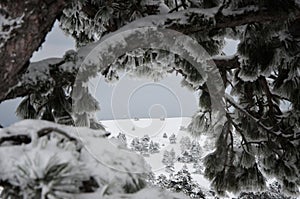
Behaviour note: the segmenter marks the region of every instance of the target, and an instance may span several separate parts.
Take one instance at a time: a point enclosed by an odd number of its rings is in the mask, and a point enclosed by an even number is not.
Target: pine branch
[[[76,59],[72,60],[61,59],[56,60],[52,63],[47,65],[49,72],[50,70],[50,75],[48,78],[44,78],[44,81],[39,81],[38,87],[29,83],[31,82],[24,81],[20,81],[18,85],[12,89],[10,91],[4,99],[0,99],[0,103],[5,100],[12,99],[19,97],[23,97],[29,95],[29,94],[38,92],[43,93],[42,89],[45,88],[52,87],[50,88],[56,87],[61,88],[72,85],[75,80],[77,73],[75,69],[71,74],[69,70],[64,70],[63,65],[66,64],[73,65],[76,70]],[[218,67],[220,71],[229,70],[239,67],[238,56],[234,56],[230,57],[223,56],[225,57],[219,57],[214,59],[209,63],[213,63]],[[172,72],[175,71],[186,77],[186,74],[180,69],[171,68],[168,72]],[[50,59],[46,59],[38,62],[31,63],[29,68],[34,65],[38,64],[42,64],[52,59],[51,57]],[[107,66],[102,72],[102,75],[106,76],[108,73],[111,66]],[[28,76],[34,76],[34,74],[30,75]]]
[[[56,88],[54,87],[61,88],[73,85],[76,77],[77,72],[75,60],[74,60],[57,59],[53,60],[53,58],[49,58],[38,62],[31,63],[27,71],[30,71],[30,67],[36,66],[41,67],[48,68],[44,70],[48,72],[49,70],[50,74],[42,74],[48,78],[44,78],[38,82],[38,85],[34,84],[33,85],[31,81],[27,81],[27,77],[23,79],[24,76],[20,77],[18,85],[10,89],[5,98],[0,99],[0,103],[5,100],[12,99],[19,97],[23,97],[33,93],[41,93],[48,92],[50,88]],[[37,75],[34,73],[32,74],[28,73],[27,76],[30,77],[34,77]],[[73,65],[74,71],[69,71],[70,65]],[[64,64],[68,64],[68,67],[66,68],[63,67]]]
[[[266,95],[267,99],[267,101],[269,109],[270,117],[273,123],[277,126],[275,110],[273,102],[273,96],[269,88],[268,83],[266,80],[266,78],[262,76],[260,76],[259,79],[260,84],[262,85],[262,89],[263,89]]]
[[[220,9],[217,7],[209,9],[204,9],[190,8],[185,10],[172,13],[148,16],[136,21],[129,24],[123,27],[116,32],[123,31],[127,29],[131,29],[141,27],[141,19],[143,22],[143,27],[148,26],[156,26],[162,28],[167,28],[175,30],[185,34],[189,34],[197,32],[214,30],[217,29],[232,28],[248,24],[257,23],[266,24],[274,22],[278,23],[279,22],[283,23],[291,19],[291,16],[293,16],[293,20],[300,20],[300,10],[296,10],[292,15],[284,15],[281,13],[266,9],[259,9],[259,8],[250,10],[246,7],[233,11],[227,8]],[[201,19],[203,23],[186,23],[186,21],[190,21],[192,18]],[[209,17],[215,22],[211,24],[204,24]]]
[[[290,140],[290,141],[295,139],[296,137],[298,140],[298,134],[294,135],[287,135],[283,133],[283,132],[279,130],[280,131],[273,131],[273,126],[271,127],[269,127],[262,123],[262,121],[258,118],[257,118],[250,113],[249,111],[244,109],[233,100],[230,95],[225,94],[225,98],[228,103],[229,103],[235,108],[257,123],[257,125],[267,132],[268,133],[277,137],[281,137],[285,139]],[[299,137],[300,139],[300,134]]]
[[[235,56],[225,56],[215,57],[210,61],[217,66],[219,70],[228,70],[235,69],[240,67],[239,59],[238,55],[233,55]]]

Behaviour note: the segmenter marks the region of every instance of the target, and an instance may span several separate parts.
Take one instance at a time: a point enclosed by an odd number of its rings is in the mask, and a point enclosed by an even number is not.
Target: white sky
[[[181,77],[173,74],[168,77],[156,83],[146,80],[134,80],[127,77],[122,78],[122,80],[113,85],[108,84],[100,77],[98,84],[93,87],[96,91],[94,94],[100,103],[101,111],[97,115],[100,120],[125,118],[132,117],[146,118],[149,117],[188,117],[192,116],[197,109],[197,94],[193,93],[187,89],[180,86]],[[37,52],[34,53],[31,61],[37,61],[51,57],[62,57],[67,50],[75,49],[75,45],[74,40],[70,37],[66,36],[56,23],[51,32],[47,35],[46,40]],[[6,126],[16,121],[15,110],[21,99],[15,99],[6,101],[0,104],[0,124]],[[225,55],[231,55],[235,53],[238,42],[233,40],[227,40],[227,44],[224,49]]]

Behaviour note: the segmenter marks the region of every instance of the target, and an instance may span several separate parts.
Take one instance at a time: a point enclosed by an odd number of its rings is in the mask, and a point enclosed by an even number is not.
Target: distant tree
[[[178,192],[182,191],[184,193],[192,198],[205,198],[205,194],[199,188],[199,184],[198,184],[192,180],[191,174],[189,172],[186,165],[184,165],[181,170],[174,174],[173,176],[174,177],[170,179],[170,183],[169,185],[171,190]]]
[[[173,147],[170,151],[170,155],[173,162],[175,162],[176,156],[176,154],[174,149]]]
[[[202,161],[194,161],[193,166],[194,169],[193,173],[198,174],[203,174],[203,170],[204,168],[201,162]]]
[[[192,145],[190,149],[190,153],[194,162],[199,162],[200,157],[201,159],[202,150],[200,145],[198,141],[194,140],[193,139]]]
[[[148,136],[147,134],[145,135],[141,138],[141,141],[145,142],[149,142],[150,140],[149,134]]]
[[[159,143],[155,142],[154,143],[151,139],[149,147],[149,152],[152,153],[158,153],[160,148]]]
[[[170,151],[165,150],[163,154],[163,157],[162,162],[165,166],[165,168],[166,172],[171,173],[175,172],[174,171],[175,155],[176,155],[174,149],[173,149]]]
[[[168,137],[166,133],[164,133],[163,136],[163,138],[167,138]]]
[[[168,186],[169,182],[167,178],[164,174],[160,174],[157,178],[155,184],[163,188],[168,188],[169,184]]]
[[[133,138],[133,140],[131,142],[130,146],[133,150],[137,151],[141,151],[142,149],[142,145],[139,139],[137,138]]]
[[[182,156],[179,156],[178,160],[180,161],[178,162],[187,163],[191,163],[193,160],[192,156],[189,151],[184,151],[181,155]]]
[[[117,136],[117,139],[125,146],[127,146],[127,139],[125,134],[120,132],[119,133]]]
[[[170,144],[176,144],[176,137],[174,133],[170,135],[172,136],[169,137]]]
[[[185,151],[189,150],[191,146],[191,139],[187,136],[183,136],[185,137],[182,137],[180,141],[179,141],[182,154],[184,151]]]

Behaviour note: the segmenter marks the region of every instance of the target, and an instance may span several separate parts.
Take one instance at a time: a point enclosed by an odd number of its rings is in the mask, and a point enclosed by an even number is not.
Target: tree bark
[[[19,25],[14,24],[6,25],[6,27],[2,26],[3,29],[11,29],[7,41],[0,37],[0,102],[4,99],[11,88],[17,84],[17,79],[27,68],[29,64],[29,61],[34,51],[38,49],[44,41],[47,34],[51,29],[55,21],[67,5],[68,0],[32,0],[28,1],[22,0],[14,0],[13,2],[8,0],[2,0],[0,4],[0,15],[6,19],[10,20],[13,19],[20,18]]]

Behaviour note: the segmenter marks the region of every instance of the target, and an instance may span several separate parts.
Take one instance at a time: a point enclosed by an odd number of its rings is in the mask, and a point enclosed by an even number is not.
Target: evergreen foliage
[[[211,180],[214,187],[220,194],[230,191],[236,192],[251,189],[260,190],[266,188],[266,178],[274,177],[283,185],[283,191],[292,194],[299,195],[300,177],[300,88],[300,72],[299,68],[300,52],[299,16],[300,4],[298,0],[236,0],[232,1],[208,0],[198,1],[170,0],[148,1],[115,0],[111,1],[77,0],[72,2],[64,10],[59,19],[62,29],[75,38],[80,51],[81,47],[90,48],[89,43],[102,39],[106,35],[116,31],[137,19],[144,19],[145,24],[150,19],[161,19],[150,23],[163,28],[175,29],[190,36],[200,43],[211,56],[221,55],[221,60],[216,58],[215,62],[224,83],[224,88],[231,93],[224,94],[226,121],[221,133],[215,136],[215,149],[205,157],[205,175]],[[18,115],[23,118],[42,119],[64,124],[101,128],[94,116],[94,112],[99,110],[99,105],[82,82],[84,83],[99,72],[109,81],[119,80],[118,72],[127,69],[133,76],[148,77],[157,80],[163,78],[168,72],[176,72],[182,74],[184,84],[190,89],[199,91],[199,108],[196,112],[188,129],[196,136],[213,128],[212,119],[214,115],[212,104],[213,93],[209,91],[206,81],[191,64],[178,55],[167,51],[148,48],[150,49],[137,49],[120,56],[114,63],[104,68],[95,65],[81,67],[81,82],[74,85],[75,78],[78,71],[76,67],[81,61],[76,52],[68,52],[60,62],[43,62],[31,64],[25,74],[19,78],[19,84],[9,92],[7,98],[21,96],[25,97],[17,110]],[[226,37],[240,40],[235,58],[222,57],[222,50]],[[173,134],[170,138],[171,143],[177,142]],[[142,144],[135,148],[142,150]],[[19,90],[26,90],[26,95]]]
[[[174,164],[176,160],[176,155],[174,150],[173,148],[169,151],[165,150],[163,154],[163,157],[162,162],[165,166],[165,171],[169,173],[173,173],[174,171]]]
[[[205,195],[206,196],[200,188],[199,184],[198,184],[192,180],[191,175],[187,169],[186,164],[183,168],[168,178],[164,175],[162,174],[158,176],[155,182],[155,184],[163,188],[170,190],[174,192],[182,192],[184,193],[191,198],[195,198],[200,199],[200,198],[205,199]]]

